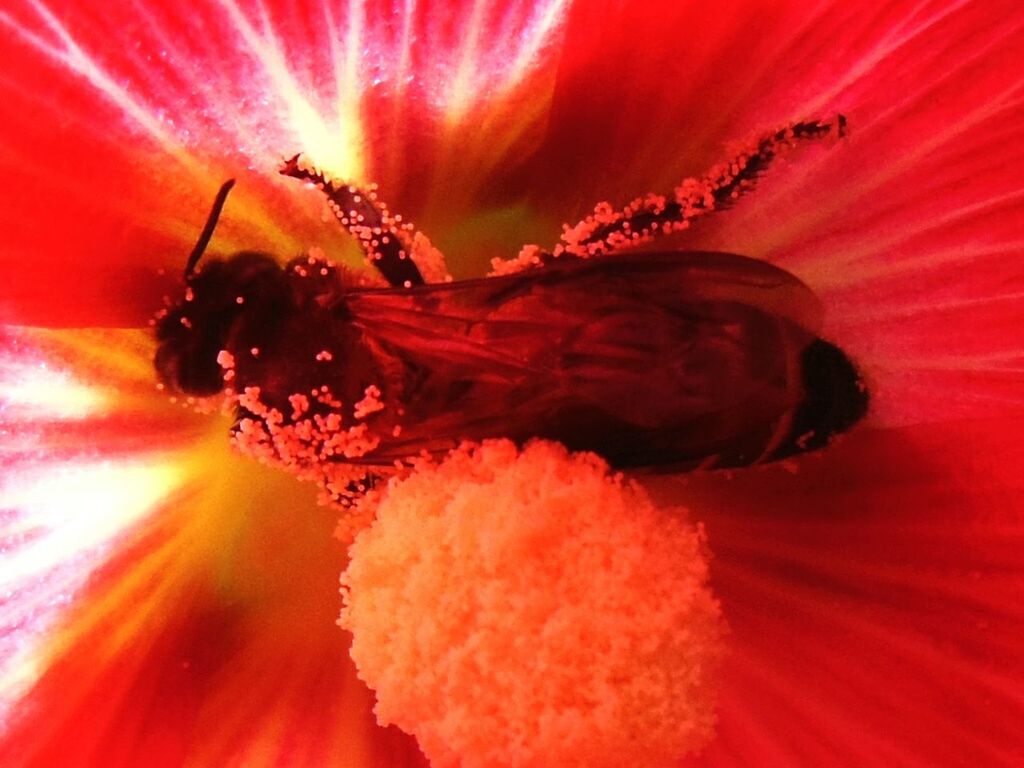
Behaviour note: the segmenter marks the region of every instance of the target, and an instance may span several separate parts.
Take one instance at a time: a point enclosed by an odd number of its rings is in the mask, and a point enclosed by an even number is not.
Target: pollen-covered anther
[[[673,765],[708,741],[714,726],[714,687],[724,632],[719,607],[710,590],[703,530],[687,522],[684,510],[658,510],[642,491],[613,475],[595,455],[570,454],[558,444],[533,442],[520,452],[510,441],[493,441],[477,447],[463,446],[440,464],[422,460],[406,479],[392,481],[375,507],[377,520],[356,538],[342,582],[345,604],[340,623],[354,635],[351,652],[360,676],[376,691],[378,720],[414,734],[433,765],[466,768],[652,768]]]
[[[383,410],[385,405],[381,398],[381,391],[376,385],[370,385],[364,389],[364,398],[355,404],[354,409],[354,415],[356,419],[362,419],[371,414]]]
[[[261,391],[260,387],[256,386],[247,386],[238,397],[238,401],[241,406],[255,415],[260,416],[265,415],[268,409],[260,399]]]
[[[261,462],[281,466],[304,480],[315,482],[321,487],[322,499],[350,507],[360,482],[366,481],[366,468],[334,461],[332,457],[343,457],[348,460],[355,459],[379,446],[379,437],[371,431],[365,423],[350,427],[345,424],[337,403],[326,412],[313,412],[315,401],[298,392],[288,397],[292,412],[288,416],[262,401],[262,393],[258,387],[250,387],[234,398],[237,404],[251,415],[239,420],[233,432],[233,445],[240,451],[255,457]],[[325,395],[318,389],[313,392]]]
[[[488,276],[498,276],[516,273],[543,264],[542,256],[543,252],[539,246],[530,244],[523,247],[515,258],[506,260],[499,257],[491,258],[491,271]],[[561,251],[557,247],[552,255],[557,258]]]
[[[234,369],[236,364],[235,357],[227,350],[223,349],[218,352],[216,361],[219,366],[226,371]]]
[[[640,245],[659,235],[687,229],[695,219],[731,204],[752,187],[758,177],[782,150],[801,141],[832,135],[842,135],[845,120],[840,115],[832,122],[815,121],[796,123],[765,135],[737,151],[731,160],[713,165],[702,178],[686,178],[675,188],[671,197],[651,193],[633,200],[616,212],[608,202],[599,203],[591,214],[574,225],[564,224],[561,241],[551,252],[551,256],[567,253],[582,259]],[[529,265],[518,258],[510,264],[494,268],[492,274],[507,274]]]
[[[311,391],[311,395],[315,401],[332,409],[340,409],[343,405],[342,401],[335,398],[327,385],[323,385],[318,388]]]
[[[276,457],[276,452],[273,447],[269,435],[263,425],[259,421],[249,418],[243,418],[238,422],[232,437],[232,442],[239,451],[256,459],[263,463],[272,463]]]
[[[308,397],[302,394],[291,394],[288,399],[292,407],[292,412],[291,417],[294,422],[308,412],[310,404]]]

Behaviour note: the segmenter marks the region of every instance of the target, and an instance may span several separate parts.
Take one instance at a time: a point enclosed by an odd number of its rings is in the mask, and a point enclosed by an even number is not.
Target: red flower
[[[1021,763],[1024,487],[1016,429],[1024,424],[1020,210],[1024,173],[1024,13],[1011,2],[891,3],[869,9],[838,3],[737,3],[725,9],[664,2],[376,4],[205,2],[185,6],[16,0],[2,11],[0,163],[4,166],[0,373],[3,506],[0,617],[0,698],[7,727],[0,753],[14,765],[423,765],[415,741],[373,723],[371,694],[356,680],[336,621],[344,553],[331,537],[335,513],[313,506],[313,490],[229,453],[224,419],[183,410],[153,388],[151,341],[142,327],[179,270],[219,182],[232,175],[240,181],[211,250],[263,249],[287,258],[315,245],[338,257],[354,249],[320,214],[319,199],[273,172],[280,160],[301,149],[338,174],[379,182],[395,210],[409,213],[449,256],[457,276],[481,273],[493,255],[512,256],[523,242],[554,243],[562,221],[575,221],[595,203],[665,188],[727,156],[726,144],[794,119],[845,113],[851,136],[837,146],[802,149],[731,210],[703,220],[672,247],[719,249],[772,260],[805,280],[827,304],[826,334],[860,363],[872,391],[867,423],[825,451],[784,466],[661,480],[654,491],[684,501],[707,526],[714,586],[732,629],[717,736],[694,765],[1017,765]]]

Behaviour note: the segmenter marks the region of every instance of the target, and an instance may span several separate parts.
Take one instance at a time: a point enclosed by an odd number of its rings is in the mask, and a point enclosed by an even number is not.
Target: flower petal
[[[756,194],[665,247],[714,247],[775,260],[802,276],[829,304],[829,335],[856,357],[870,379],[875,424],[916,427],[854,434],[822,456],[802,459],[795,477],[778,470],[693,478],[675,493],[707,518],[718,589],[737,638],[718,741],[702,761],[709,764],[1012,765],[1021,761],[1020,480],[1021,361],[1020,200],[1024,13],[1011,1],[890,3],[869,9],[836,2],[700,7],[675,3],[458,3],[450,16],[411,1],[394,17],[389,6],[354,3],[332,18],[321,4],[233,2],[105,7],[69,0],[25,0],[0,10],[0,55],[10,72],[0,82],[0,162],[5,174],[0,322],[46,325],[142,325],[179,267],[219,183],[229,176],[246,177],[210,250],[221,253],[248,247],[290,256],[314,243],[343,254],[345,240],[317,218],[319,202],[273,176],[277,160],[302,148],[339,173],[382,179],[396,210],[408,211],[465,273],[527,241],[554,242],[561,220],[574,221],[603,196],[623,201],[725,158],[724,143],[794,119],[847,112],[852,136],[841,146],[806,149],[764,179]],[[3,481],[15,483],[14,534],[39,509],[48,538],[83,527],[62,502],[32,506],[38,488],[73,489],[64,465],[102,457],[119,462],[113,475],[87,465],[88,478],[142,491],[114,510],[96,547],[48,550],[61,568],[3,604],[5,679],[36,685],[2,747],[30,764],[178,762],[282,764],[286,751],[304,764],[417,764],[415,745],[371,726],[368,697],[339,657],[345,642],[333,627],[339,553],[327,536],[331,525],[290,482],[228,458],[217,418],[185,418],[149,393],[149,348],[136,336],[116,365],[96,352],[114,336],[80,337],[58,412],[40,418],[29,391],[48,388],[26,373],[39,361],[18,353],[3,371],[18,429],[4,435]],[[76,401],[78,379],[106,383],[115,398]],[[42,609],[62,595],[73,597],[70,608]]]
[[[7,596],[2,606],[2,666],[7,724],[2,750],[20,765],[181,765],[223,765],[238,761],[248,765],[423,765],[416,743],[401,734],[379,730],[372,717],[370,695],[346,662],[347,636],[337,628],[337,578],[344,566],[344,550],[332,535],[337,515],[315,506],[309,490],[230,454],[225,437],[226,423],[133,396],[153,386],[128,333],[91,333],[99,344],[89,347],[87,334],[49,334],[11,342],[2,370],[11,379],[45,346],[50,367],[69,343],[77,364],[63,386],[46,379],[63,412],[46,417],[46,391],[33,402],[11,398],[5,405],[5,427],[13,436],[2,454],[7,511],[2,534],[6,552],[0,574]],[[117,410],[104,405],[104,390],[72,386],[101,371],[104,383],[117,382]],[[130,418],[132,403],[147,402],[147,411]]]
[[[716,554],[712,581],[730,623],[735,648],[722,705],[719,737],[696,765],[1007,766],[1019,764],[1024,745],[1018,724],[1024,716],[1024,667],[1019,650],[1024,615],[1019,598],[1024,582],[1019,552],[1024,535],[1023,482],[1018,471],[1024,452],[1013,433],[1022,424],[1001,422],[960,422],[931,427],[854,433],[824,454],[806,457],[786,468],[767,468],[726,478],[708,473],[670,482],[659,490],[704,518]]]
[[[389,9],[352,2],[340,16],[324,3],[194,3],[186,12],[157,4],[112,7],[61,0],[24,0],[0,12],[0,55],[18,77],[0,81],[3,122],[0,162],[9,185],[0,220],[8,239],[0,267],[15,280],[0,289],[0,321],[39,325],[140,325],[170,282],[156,274],[156,268],[179,269],[219,183],[229,176],[245,176],[212,250],[255,248],[290,256],[316,243],[338,254],[350,250],[339,233],[318,218],[323,203],[275,176],[280,161],[300,150],[339,176],[365,182],[369,170],[386,183],[404,209],[429,210],[433,198],[440,222],[466,209],[485,174],[535,134],[546,101],[535,97],[550,88],[553,42],[564,18],[564,0],[508,7],[503,3],[464,3],[441,14],[413,3],[397,18]],[[430,180],[444,172],[447,188],[441,191]],[[520,106],[524,110],[517,120],[504,119]]]
[[[770,259],[802,277],[826,301],[829,334],[864,367],[873,395],[873,418],[888,425],[952,418],[985,418],[1024,411],[1024,389],[1019,382],[1024,359],[1024,280],[1018,267],[1024,251],[1019,231],[1024,155],[1016,138],[1024,132],[1024,14],[1017,3],[891,3],[868,10],[842,3],[742,4],[725,11],[674,4],[655,16],[646,3],[582,4],[573,10],[547,139],[530,162],[530,189],[542,191],[535,207],[574,222],[593,198],[624,202],[650,188],[664,192],[678,179],[729,157],[723,144],[792,120],[846,114],[850,137],[839,145],[802,150],[765,176],[757,190],[724,215],[708,217],[668,247],[710,248]]]

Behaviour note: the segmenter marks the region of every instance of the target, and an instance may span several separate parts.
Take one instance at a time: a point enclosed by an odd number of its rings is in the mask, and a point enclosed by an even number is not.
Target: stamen
[[[702,178],[686,178],[668,195],[649,194],[635,199],[619,211],[606,202],[599,203],[592,214],[573,226],[564,225],[561,241],[550,253],[534,245],[525,246],[516,259],[506,262],[499,260],[492,262],[493,274],[506,274],[539,265],[563,255],[586,258],[615,252],[649,242],[660,236],[685,230],[699,217],[730,206],[742,195],[752,190],[757,180],[780,153],[802,141],[820,139],[831,135],[842,137],[847,129],[844,115],[837,115],[833,120],[797,122],[766,134],[730,160],[713,166]]]
[[[753,189],[757,179],[780,153],[800,141],[819,138],[834,133],[841,137],[845,130],[845,118],[841,114],[832,122],[813,121],[796,123],[765,135],[751,147],[741,152],[731,160],[713,167],[699,180],[689,177],[673,190],[672,200],[653,194],[634,200],[620,212],[614,212],[606,202],[597,206],[594,214],[564,232],[561,245],[566,253],[583,258],[611,252],[650,241],[658,235],[684,230],[698,217],[729,206],[743,194]]]
[[[410,255],[412,251],[413,226],[392,215],[385,204],[378,199],[374,185],[364,189],[354,186],[335,183],[318,170],[300,165],[300,154],[284,162],[280,170],[280,174],[311,183],[324,193],[335,216],[345,229],[361,244],[369,264],[381,272],[392,286],[424,285],[424,278]]]

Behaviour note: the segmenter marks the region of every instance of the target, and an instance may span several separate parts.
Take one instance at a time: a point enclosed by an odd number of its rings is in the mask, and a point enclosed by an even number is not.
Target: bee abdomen
[[[847,430],[865,416],[869,403],[868,390],[854,364],[844,352],[836,346],[819,338],[810,343],[801,354],[801,372],[805,394],[793,414],[788,433],[778,447],[774,449],[768,459],[776,460],[824,447],[837,435]]]

